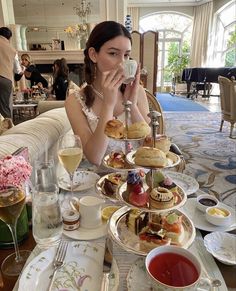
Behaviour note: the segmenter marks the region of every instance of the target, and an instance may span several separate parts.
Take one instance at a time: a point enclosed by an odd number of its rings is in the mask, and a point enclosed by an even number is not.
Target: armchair
[[[229,80],[229,79],[219,75],[218,80],[220,88],[220,92],[221,110],[221,116],[220,133],[222,130],[224,121],[230,122],[231,126],[230,127],[230,133],[229,137],[233,139],[233,133],[234,125],[236,121],[236,81],[234,80]]]

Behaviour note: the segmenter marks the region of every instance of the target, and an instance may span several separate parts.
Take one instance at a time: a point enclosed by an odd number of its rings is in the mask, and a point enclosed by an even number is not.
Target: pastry
[[[147,136],[149,133],[150,135],[150,128],[148,124],[146,122],[142,121],[143,122],[138,122],[131,124],[128,128],[127,137],[131,139],[141,138]]]
[[[138,148],[135,154],[134,161],[136,165],[151,167],[157,167],[157,168],[161,167],[165,167],[167,164],[167,159],[165,153],[158,149],[149,147],[141,147],[139,148]]]
[[[182,223],[182,216],[180,216],[173,212],[174,213],[170,213],[162,218],[162,225],[163,227],[166,231],[166,237],[171,239],[171,243],[174,244],[180,245],[184,238],[184,229]]]
[[[125,158],[125,154],[122,152],[112,152],[109,157],[107,162],[108,166],[119,169],[121,169],[125,168],[125,163],[126,165]]]
[[[136,184],[133,188],[129,195],[129,202],[133,205],[139,207],[145,207],[147,206],[149,201],[149,197],[148,193],[144,190],[143,186],[139,184]]]
[[[122,182],[123,178],[121,174],[119,173],[113,173],[106,176],[108,177],[104,179],[103,184],[102,186],[104,191],[106,195],[111,196],[115,194],[116,194],[118,187]]]
[[[128,194],[133,191],[133,187],[138,184],[140,184],[142,186],[143,184],[141,180],[141,178],[139,172],[138,172],[134,170],[130,170],[129,172],[128,170],[127,181],[127,188],[126,190]]]
[[[174,192],[178,192],[178,187],[173,181],[170,177],[166,176],[163,180],[159,182],[159,186],[163,187],[169,190],[174,193]]]
[[[131,209],[126,216],[126,224],[127,226],[133,233],[137,234],[147,225],[148,219],[148,214],[147,212],[143,212],[137,209]]]
[[[155,148],[162,150],[166,155],[168,153],[170,149],[171,143],[168,137],[164,135],[158,135],[160,136],[156,136],[155,143]],[[148,147],[153,147],[153,138],[149,136],[147,137],[146,137],[144,141],[143,146]]]
[[[150,208],[161,209],[167,209],[173,206],[174,206],[174,197],[173,193],[169,190],[165,188],[161,187],[158,187],[151,190],[149,200],[150,204]]]
[[[178,192],[178,187],[169,176],[166,176],[163,172],[159,171],[154,171],[153,174],[153,185],[152,184],[151,176],[151,172],[148,172],[146,176],[146,182],[149,187],[158,188],[156,187],[161,187],[166,188],[172,192]]]
[[[105,133],[108,137],[117,138],[115,139],[120,139],[124,137],[124,125],[121,121],[117,119],[112,119],[114,120],[109,120],[106,125],[105,129]]]

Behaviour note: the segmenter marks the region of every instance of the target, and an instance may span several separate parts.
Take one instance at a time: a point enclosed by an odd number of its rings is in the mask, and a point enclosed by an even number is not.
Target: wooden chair
[[[159,134],[165,134],[165,127],[164,120],[163,111],[160,104],[154,95],[152,94],[147,90],[145,90],[149,106],[150,111],[153,110],[157,111],[157,112],[161,113],[161,115],[159,119]],[[171,146],[170,151],[178,155],[179,155],[181,160],[179,164],[175,167],[178,172],[183,172],[185,168],[186,163],[182,153],[176,144],[172,143]]]
[[[233,139],[233,133],[234,125],[236,122],[236,81],[234,80],[229,80],[229,79],[219,75],[218,80],[220,88],[220,92],[221,110],[221,118],[220,131],[222,131],[224,121],[230,122],[231,126],[230,129],[230,133],[229,137]]]

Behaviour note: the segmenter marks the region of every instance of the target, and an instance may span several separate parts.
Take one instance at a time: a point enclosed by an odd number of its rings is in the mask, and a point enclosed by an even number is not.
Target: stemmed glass
[[[68,134],[62,136],[59,138],[58,149],[58,157],[61,164],[67,172],[69,174],[70,182],[70,195],[66,197],[70,200],[72,196],[73,198],[73,190],[74,186],[73,182],[74,174],[80,163],[82,159],[83,153],[82,144],[79,136],[72,134],[70,134],[66,133]]]
[[[7,276],[18,276],[21,272],[30,253],[29,251],[25,250],[19,251],[17,240],[17,236],[16,231],[17,221],[22,211],[25,204],[25,200],[26,196],[24,191],[20,188],[13,186],[2,190],[0,190],[0,219],[7,224],[10,230],[13,240],[15,252],[6,257],[1,266],[2,273]]]

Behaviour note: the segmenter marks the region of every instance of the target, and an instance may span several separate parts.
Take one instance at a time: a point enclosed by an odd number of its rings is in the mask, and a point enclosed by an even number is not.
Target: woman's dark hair
[[[56,78],[60,76],[61,76],[66,79],[68,80],[69,71],[69,67],[68,66],[65,58],[60,58],[62,59],[58,59],[54,61],[54,65],[57,65],[58,69],[55,73],[54,77]]]
[[[4,37],[9,40],[12,36],[12,32],[9,28],[5,27],[0,27],[0,35]]]
[[[86,47],[84,51],[84,75],[86,83],[89,85],[94,81],[95,69],[95,65],[89,57],[88,51],[90,47],[94,48],[96,52],[99,52],[104,43],[118,36],[124,36],[128,38],[132,42],[131,34],[123,25],[114,21],[105,21],[96,25],[92,31],[86,44]],[[85,102],[88,107],[91,107],[94,101],[94,94],[91,86],[86,86],[84,91],[86,98]]]

